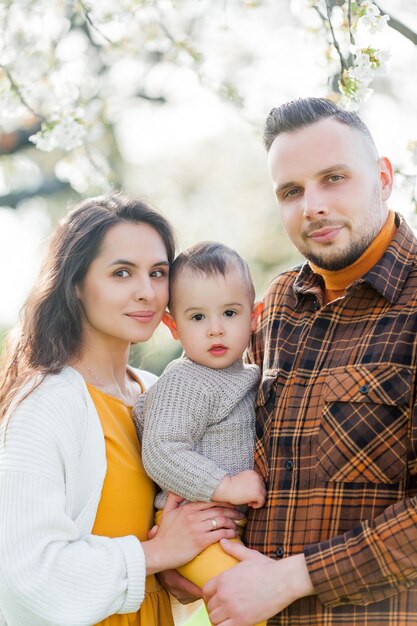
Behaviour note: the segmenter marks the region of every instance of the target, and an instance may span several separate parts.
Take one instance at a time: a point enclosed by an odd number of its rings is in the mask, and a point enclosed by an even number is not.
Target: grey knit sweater
[[[259,377],[259,368],[255,365],[245,365],[241,359],[224,369],[212,369],[196,363],[184,356],[170,363],[158,381],[145,393],[141,395],[134,409],[134,417],[142,443],[142,459],[147,473],[164,491],[156,496],[155,506],[162,509],[166,501],[166,492],[171,491],[190,501],[209,501],[217,487],[225,475],[234,475],[244,470],[253,468],[255,429],[255,398]]]

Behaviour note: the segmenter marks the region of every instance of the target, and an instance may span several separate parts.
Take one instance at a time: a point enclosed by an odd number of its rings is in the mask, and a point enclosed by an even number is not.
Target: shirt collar
[[[415,263],[417,254],[417,240],[413,232],[402,216],[397,213],[395,217],[395,222],[398,227],[397,231],[391,243],[382,257],[368,272],[357,281],[348,287],[347,292],[351,292],[352,288],[365,282],[372,286],[375,290],[392,304],[396,302],[403,288],[404,283],[412,267]],[[312,270],[308,262],[304,262],[294,282],[294,291],[298,301],[302,295],[308,293],[324,298],[324,280]]]

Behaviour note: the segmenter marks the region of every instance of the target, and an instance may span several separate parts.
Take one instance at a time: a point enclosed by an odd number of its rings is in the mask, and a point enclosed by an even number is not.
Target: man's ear
[[[393,184],[393,169],[392,165],[390,161],[387,157],[382,157],[378,160],[379,172],[379,176],[381,193],[381,197],[383,201],[387,201],[391,195]]]
[[[252,332],[256,330],[257,326],[258,319],[263,309],[263,302],[259,301],[260,302],[255,302],[252,310],[251,319],[251,324],[250,328]]]
[[[162,317],[162,322],[168,327],[171,332],[173,338],[177,340],[179,339],[179,335],[177,329],[175,321],[172,316],[171,314],[166,311],[165,311]]]

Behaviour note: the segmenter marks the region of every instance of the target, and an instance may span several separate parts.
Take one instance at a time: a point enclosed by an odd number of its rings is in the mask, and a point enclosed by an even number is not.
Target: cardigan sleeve
[[[71,494],[80,478],[77,472],[87,429],[87,401],[72,385],[47,384],[45,380],[40,387],[34,391],[19,405],[10,419],[0,445],[0,606],[8,626],[19,626],[26,624],[33,626],[73,626],[92,625],[115,613],[133,612],[138,609],[144,596],[145,568],[144,555],[138,540],[134,537],[108,538],[81,532],[70,511]],[[97,493],[90,494],[94,504],[99,498],[101,484],[97,485]]]
[[[176,367],[173,362],[161,378],[139,400],[136,410],[137,421],[143,423],[142,448],[142,459],[147,473],[163,490],[173,492],[191,501],[209,501],[218,485],[226,474],[217,464],[195,451],[195,443],[204,435],[211,412],[215,410],[213,394],[208,394],[203,381],[189,375],[188,368]]]

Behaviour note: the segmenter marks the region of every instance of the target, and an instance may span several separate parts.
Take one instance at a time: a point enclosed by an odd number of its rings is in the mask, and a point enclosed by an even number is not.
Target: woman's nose
[[[149,277],[147,277],[139,280],[136,286],[135,294],[134,299],[138,301],[141,300],[151,300],[154,295],[154,291],[152,283]]]

